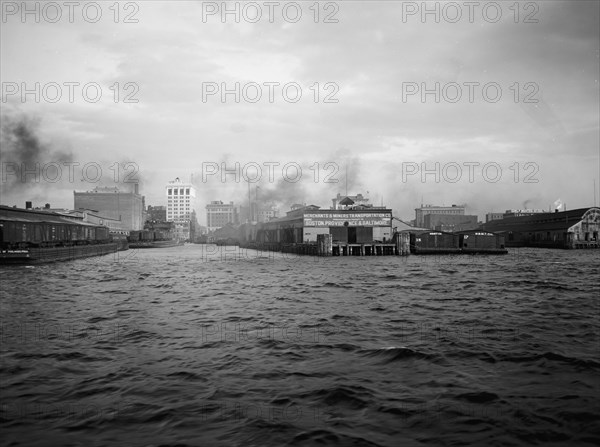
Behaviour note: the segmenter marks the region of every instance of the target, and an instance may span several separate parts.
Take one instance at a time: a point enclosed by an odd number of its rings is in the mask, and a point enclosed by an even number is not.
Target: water
[[[417,445],[597,445],[600,441],[599,252],[518,249],[505,256],[369,257],[337,257],[328,259],[192,245],[167,249],[130,251],[104,257],[30,267],[3,267],[1,299],[1,424],[3,445],[212,445],[234,446],[297,445],[382,446]]]

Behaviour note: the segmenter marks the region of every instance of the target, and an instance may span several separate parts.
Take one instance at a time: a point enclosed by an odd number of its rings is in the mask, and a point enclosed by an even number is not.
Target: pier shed
[[[312,205],[288,212],[286,216],[259,225],[256,235],[257,242],[272,243],[316,243],[319,234],[331,234],[333,244],[354,244],[391,243],[392,235],[392,229],[391,225],[392,215],[392,209],[366,207],[357,209],[322,210],[316,206]]]
[[[600,248],[599,234],[600,230],[600,207],[591,207],[559,212],[538,213],[533,215],[505,218],[488,222],[482,226],[483,230],[504,235],[506,247],[537,247],[570,249],[581,248]]]

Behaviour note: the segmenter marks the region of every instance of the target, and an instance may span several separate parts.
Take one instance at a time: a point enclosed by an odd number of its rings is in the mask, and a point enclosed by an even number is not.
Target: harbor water
[[[283,445],[381,446],[458,445],[598,445],[600,441],[600,288],[600,251],[512,249],[504,256],[315,257],[189,244],[182,247],[148,250],[131,250],[105,256],[44,265],[2,267],[1,307],[0,422],[2,445],[278,446]]]

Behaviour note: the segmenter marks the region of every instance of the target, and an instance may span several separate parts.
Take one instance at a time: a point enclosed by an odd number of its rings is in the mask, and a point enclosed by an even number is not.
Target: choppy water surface
[[[338,257],[327,259],[191,245],[177,248],[123,252],[113,256],[31,267],[3,267],[1,298],[1,424],[3,445],[341,445],[372,446],[429,445],[596,445],[600,442],[599,251],[514,250],[507,256],[373,257]]]

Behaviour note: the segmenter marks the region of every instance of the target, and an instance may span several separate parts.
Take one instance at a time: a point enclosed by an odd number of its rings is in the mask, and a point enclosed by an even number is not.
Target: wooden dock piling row
[[[370,243],[366,244],[353,244],[342,243],[338,244],[333,244],[332,249],[332,256],[380,256],[399,255],[395,244]]]
[[[317,237],[318,256],[333,256],[333,247],[331,234],[318,234]]]
[[[410,254],[410,239],[408,233],[399,234],[394,243],[363,243],[359,244],[345,243],[333,243],[332,238],[330,234],[323,234],[317,235],[317,252],[318,256],[384,256],[395,255],[406,256]]]
[[[406,256],[410,254],[408,243],[404,245],[396,243],[370,243],[362,244],[334,243],[332,241],[331,235],[318,235],[317,243],[289,244],[262,244],[258,243],[248,244],[240,244],[241,248],[258,250],[259,251],[275,251],[300,255],[308,255],[324,257],[339,256],[390,256],[397,255]]]

